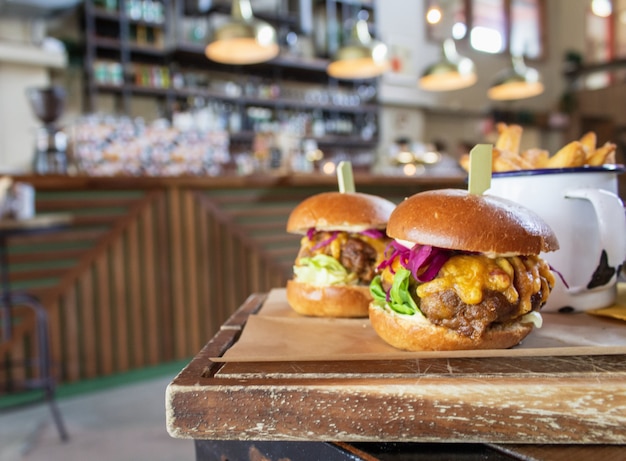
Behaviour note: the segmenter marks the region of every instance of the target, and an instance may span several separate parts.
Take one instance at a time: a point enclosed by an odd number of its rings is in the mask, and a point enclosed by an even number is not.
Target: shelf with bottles
[[[110,48],[118,47],[119,49],[128,46],[132,51],[150,53],[163,53],[166,39],[165,4],[160,0],[126,0],[122,3],[112,0],[92,0],[85,3],[86,13],[86,20],[87,46]]]
[[[341,146],[370,147],[378,143],[377,117],[374,113],[363,116],[351,114],[325,113],[320,110],[271,109],[257,106],[248,106],[243,109],[234,104],[214,101],[208,102],[199,98],[194,100],[186,107],[182,107],[172,116],[176,123],[184,119],[184,124],[207,125],[216,129],[228,131],[234,144],[250,144],[258,133],[288,133],[299,139],[309,138],[314,139],[321,145],[330,146]],[[197,120],[193,124],[188,120]]]
[[[191,97],[199,97],[235,103],[242,106],[259,106],[278,109],[282,108],[307,110],[320,109],[327,111],[356,114],[365,113],[377,113],[379,108],[376,99],[376,86],[370,82],[347,86],[331,85],[320,83],[313,84],[297,81],[281,80],[255,75],[235,75],[225,72],[209,72],[177,68],[172,73],[172,85],[175,96],[180,98]]]
[[[114,21],[127,20],[139,24],[155,27],[162,27],[165,23],[165,19],[167,4],[162,0],[86,0],[86,4],[91,7],[91,14],[95,17],[99,19]]]

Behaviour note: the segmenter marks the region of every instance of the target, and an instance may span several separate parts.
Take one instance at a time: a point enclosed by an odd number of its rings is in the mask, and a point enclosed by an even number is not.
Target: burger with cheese
[[[387,222],[396,204],[377,196],[355,192],[326,192],[309,197],[292,210],[287,225],[287,232],[303,234],[300,250],[295,261],[293,279],[287,282],[287,301],[295,311],[304,315],[324,317],[368,317],[368,304],[373,300],[368,289],[378,266],[382,262],[385,249],[390,241],[385,233]]]
[[[535,213],[511,201],[488,195],[474,195],[458,188],[423,192],[412,196],[398,205],[390,217],[386,233],[394,240],[386,252],[385,259],[379,266],[380,272],[369,286],[375,300],[370,304],[369,315],[372,326],[381,338],[394,347],[410,351],[435,350],[501,349],[515,346],[530,333],[534,326],[540,327],[542,320],[539,313],[556,281],[549,265],[539,257],[539,253],[557,250],[559,246],[555,235],[548,225]]]

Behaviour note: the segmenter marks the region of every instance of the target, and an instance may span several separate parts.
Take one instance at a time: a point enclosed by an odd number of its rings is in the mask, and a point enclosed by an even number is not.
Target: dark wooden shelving
[[[211,61],[205,55],[203,45],[178,40],[176,28],[182,22],[184,11],[183,0],[162,0],[166,13],[166,21],[162,23],[132,18],[124,10],[125,0],[119,0],[120,11],[111,11],[95,6],[93,0],[86,0],[84,4],[85,42],[86,112],[96,112],[97,93],[113,95],[121,112],[131,113],[132,97],[153,98],[159,101],[159,107],[168,115],[187,105],[191,97],[228,104],[244,116],[247,107],[264,107],[270,109],[299,111],[310,114],[321,111],[332,116],[349,117],[357,134],[360,130],[356,125],[377,119],[379,107],[376,101],[363,101],[359,104],[333,104],[331,96],[335,91],[355,93],[358,86],[364,84],[376,86],[376,80],[342,81],[328,77],[326,70],[329,60],[324,57],[300,57],[283,52],[280,56],[268,62],[254,65],[226,65]],[[280,91],[278,96],[270,98],[251,94],[233,95],[207,85],[215,78],[237,82],[243,86],[247,82],[268,82],[279,85],[313,85],[327,93],[327,100],[310,100]],[[316,138],[323,145],[359,149],[377,146],[377,137],[366,140],[357,135],[335,135]],[[122,64],[123,70],[123,82],[116,84],[98,78],[95,71],[98,60]],[[282,14],[264,11],[254,15],[278,26],[298,31],[299,16],[293,12]],[[167,74],[166,87],[139,84],[142,66],[163,69]],[[353,9],[359,6],[373,12],[373,2],[343,0],[324,0],[336,14],[337,7]],[[230,2],[214,2],[207,14],[230,14]],[[141,29],[143,41],[147,29],[151,37],[156,37],[156,44],[135,41],[135,28]],[[235,142],[251,142],[254,132],[244,132],[231,135]],[[187,79],[189,73],[197,73],[206,85],[193,86]],[[178,76],[178,83],[174,85],[174,76]]]

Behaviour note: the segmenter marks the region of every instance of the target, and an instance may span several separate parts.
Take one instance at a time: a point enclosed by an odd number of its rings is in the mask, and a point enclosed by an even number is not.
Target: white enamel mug
[[[588,167],[513,171],[493,174],[491,187],[486,193],[510,199],[523,205],[539,214],[555,232],[560,246],[559,250],[541,255],[555,271],[556,284],[543,310],[564,312],[581,311],[604,307],[614,303],[617,293],[617,277],[626,258],[626,217],[623,204],[618,195],[618,175],[625,171],[624,165],[605,165],[598,167]]]

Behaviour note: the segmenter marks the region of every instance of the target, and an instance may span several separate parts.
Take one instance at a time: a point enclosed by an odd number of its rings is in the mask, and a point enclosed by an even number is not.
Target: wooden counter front
[[[296,204],[313,193],[337,189],[336,177],[317,175],[255,175],[249,176],[146,178],[120,177],[18,176],[14,180],[35,185],[37,213],[70,213],[73,218],[71,226],[53,234],[11,238],[9,242],[12,285],[38,295],[50,314],[51,348],[59,382],[79,381],[192,357],[246,298],[248,293],[269,291],[273,287],[282,286],[290,276],[301,236],[287,234],[285,230],[288,215]],[[400,177],[372,176],[356,173],[355,180],[358,190],[384,196],[396,202],[421,190],[448,187],[465,188],[465,177]],[[16,358],[25,357],[35,348],[26,342]],[[20,370],[12,369],[11,374],[16,377]]]
[[[520,357],[444,358],[341,361],[237,363],[215,363],[209,358],[220,356],[235,342],[249,314],[260,308],[266,296],[253,294],[168,387],[166,402],[168,431],[176,438],[227,440],[384,442],[419,442],[561,444],[626,444],[626,355],[617,355]]]

